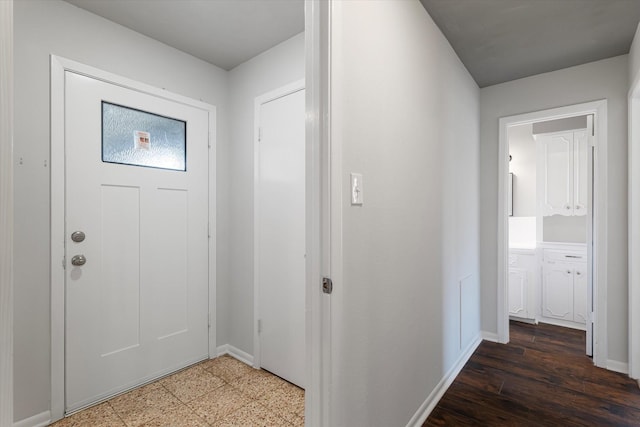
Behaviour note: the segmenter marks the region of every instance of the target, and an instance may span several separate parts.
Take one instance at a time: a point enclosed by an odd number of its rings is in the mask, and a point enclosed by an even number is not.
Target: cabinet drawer
[[[578,262],[587,263],[587,257],[586,253],[577,251],[573,252],[552,250],[544,250],[544,262]]]

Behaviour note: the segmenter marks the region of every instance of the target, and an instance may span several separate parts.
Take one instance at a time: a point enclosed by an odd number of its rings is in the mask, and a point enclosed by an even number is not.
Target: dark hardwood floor
[[[636,382],[624,375],[594,367],[591,359],[585,356],[585,332],[541,324],[533,325],[512,321],[510,328],[510,343],[506,345],[483,341],[431,414],[423,426],[451,426],[470,425],[493,426],[640,426],[640,390]]]

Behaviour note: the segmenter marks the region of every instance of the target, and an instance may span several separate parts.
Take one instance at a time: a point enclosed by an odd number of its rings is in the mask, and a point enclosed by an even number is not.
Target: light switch
[[[363,193],[364,191],[362,174],[356,173],[351,173],[351,205],[363,205]]]

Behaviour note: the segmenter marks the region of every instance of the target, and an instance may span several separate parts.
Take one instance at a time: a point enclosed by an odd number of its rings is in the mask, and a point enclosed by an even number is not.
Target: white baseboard
[[[629,374],[629,370],[628,363],[616,361],[614,360],[607,360],[606,364],[606,368],[609,370],[625,374]]]
[[[51,415],[50,411],[46,411],[41,413],[14,423],[13,426],[16,427],[41,427],[48,426],[51,421]]]
[[[253,356],[229,344],[225,344],[217,347],[217,355],[220,356],[227,354],[248,365],[253,366]]]
[[[453,366],[441,380],[416,412],[407,425],[407,427],[420,427],[426,420],[437,404],[443,396],[471,356],[482,341],[481,336],[477,336],[460,356]]]
[[[499,342],[499,338],[497,334],[495,333],[485,331],[481,331],[481,338],[484,340],[497,343]]]

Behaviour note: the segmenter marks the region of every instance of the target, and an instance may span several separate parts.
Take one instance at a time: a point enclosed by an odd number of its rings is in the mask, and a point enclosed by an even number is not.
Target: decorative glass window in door
[[[186,171],[186,122],[184,121],[102,101],[102,162],[175,170],[180,171]]]

